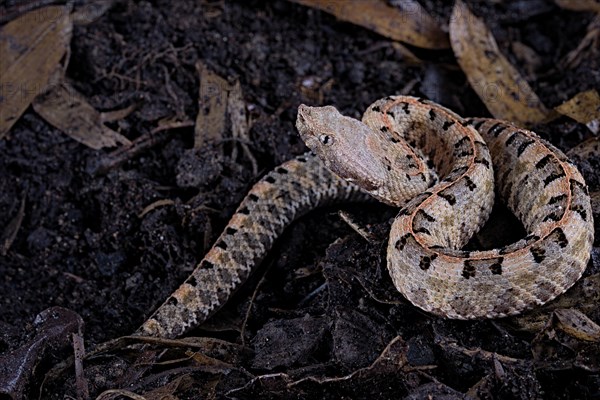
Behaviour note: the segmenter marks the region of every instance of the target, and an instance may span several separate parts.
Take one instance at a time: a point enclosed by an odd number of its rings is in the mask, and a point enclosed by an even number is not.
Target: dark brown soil
[[[0,258],[0,353],[22,346],[36,334],[35,315],[50,307],[61,306],[77,313],[84,321],[86,350],[104,341],[130,334],[185,279],[213,242],[249,188],[266,171],[306,149],[293,128],[299,103],[315,104],[319,92],[324,104],[335,104],[342,113],[356,117],[376,99],[403,91],[437,101],[465,116],[486,116],[485,109],[454,62],[451,51],[413,50],[425,63],[409,65],[387,39],[318,11],[284,1],[241,1],[118,2],[94,24],[75,27],[68,77],[99,111],[118,110],[136,103],[137,109],[124,120],[109,125],[132,140],[150,132],[166,116],[194,120],[198,110],[198,80],[195,63],[200,60],[229,82],[240,80],[253,123],[249,148],[258,162],[259,173],[253,175],[250,160],[230,141],[210,145],[192,157],[193,127],[163,132],[155,146],[103,172],[97,168],[111,151],[94,151],[68,138],[29,109],[0,144],[0,228],[9,224],[25,200],[24,220],[8,253]],[[432,398],[600,399],[600,347],[552,331],[549,311],[538,330],[519,330],[509,321],[456,322],[421,313],[395,292],[385,268],[384,239],[395,210],[379,205],[343,207],[356,222],[374,236],[368,243],[338,217],[336,208],[316,211],[290,227],[264,264],[230,304],[194,335],[214,337],[233,343],[223,351],[200,349],[215,362],[191,358],[181,349],[180,374],[170,365],[140,368],[131,364],[139,356],[150,366],[162,356],[155,348],[138,353],[120,348],[83,362],[92,398],[109,388],[125,388],[141,393],[185,377],[173,390],[180,399],[206,397],[267,398]],[[510,51],[509,41],[520,41],[537,51],[542,61],[530,83],[547,106],[555,106],[581,91],[600,86],[599,60],[590,60],[576,70],[557,70],[557,62],[579,44],[593,15],[561,10],[550,1],[532,0],[475,5],[473,10],[490,25],[503,51],[522,71],[526,69]],[[538,128],[539,133],[565,151],[591,135],[584,126],[564,118]],[[71,365],[59,375],[47,378],[41,398],[54,399],[77,395],[74,371]],[[25,398],[37,398],[45,371],[73,352],[50,351],[25,390]],[[498,241],[518,239],[522,228],[509,217],[494,217],[487,228]],[[181,177],[185,163],[195,163],[203,178],[193,188]],[[451,8],[430,0],[421,3],[445,25]],[[174,202],[139,216],[149,204],[167,198]],[[597,247],[586,276],[600,272]],[[598,183],[598,169],[586,167],[587,179]],[[508,219],[507,228],[492,229],[496,221]],[[599,307],[586,314],[599,323]],[[307,91],[308,81],[317,89]]]

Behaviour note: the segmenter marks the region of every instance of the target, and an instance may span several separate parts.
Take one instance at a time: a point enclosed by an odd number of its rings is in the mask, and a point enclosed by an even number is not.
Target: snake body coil
[[[297,125],[302,138],[318,157],[307,154],[283,164],[267,175],[252,188],[213,247],[185,283],[143,324],[138,333],[155,336],[174,337],[203,322],[226,301],[262,259],[282,230],[296,217],[322,204],[364,198],[364,192],[401,209],[391,228],[387,253],[388,268],[395,286],[414,305],[439,316],[458,319],[493,318],[511,315],[547,302],[568,289],[581,277],[589,259],[593,238],[593,222],[589,196],[583,178],[562,152],[543,141],[534,133],[501,121],[489,119],[465,119],[435,103],[408,96],[396,96],[377,101],[366,111],[362,122],[341,115],[332,107],[300,107]],[[460,249],[488,218],[494,199],[494,187],[511,210],[523,223],[528,235],[514,244],[493,250],[468,252]]]
[[[320,206],[337,202],[353,201],[368,198],[357,187],[340,179],[325,167],[316,156],[307,153],[281,165],[269,173],[254,185],[242,202],[213,246],[186,281],[161,305],[136,333],[153,336],[173,338],[202,323],[227,302],[239,286],[245,282],[253,270],[264,258],[274,242],[294,219]]]

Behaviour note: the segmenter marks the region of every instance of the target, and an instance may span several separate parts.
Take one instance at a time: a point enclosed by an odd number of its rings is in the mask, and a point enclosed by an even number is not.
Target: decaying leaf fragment
[[[526,126],[546,121],[552,118],[551,111],[544,106],[527,82],[515,68],[501,53],[495,40],[483,21],[473,15],[461,0],[457,0],[452,13],[450,25],[450,42],[458,62],[474,90],[494,117],[515,122]]]
[[[44,91],[57,69],[61,69],[59,63],[68,50],[72,31],[72,23],[69,15],[71,7],[53,6],[48,6],[29,12],[24,15],[13,20],[0,28],[0,138],[6,134],[36,96]]]
[[[101,114],[90,105],[85,98],[66,82],[63,82],[37,98],[32,102],[34,110],[48,122],[66,134],[89,147],[97,150],[106,147],[114,147],[119,144],[126,145],[132,144],[127,138],[104,125]]]
[[[583,124],[587,125],[592,132],[597,133],[600,131],[600,96],[596,89],[592,89],[587,91],[579,93],[555,108],[556,111],[573,119]]]
[[[404,0],[400,3],[401,9],[388,5],[385,1],[379,0],[375,1],[355,0],[291,0],[297,3],[322,10],[333,15],[339,19],[367,28],[383,36],[418,47],[430,49],[443,49],[449,47],[447,34],[439,28],[439,23],[424,10],[416,0]]]

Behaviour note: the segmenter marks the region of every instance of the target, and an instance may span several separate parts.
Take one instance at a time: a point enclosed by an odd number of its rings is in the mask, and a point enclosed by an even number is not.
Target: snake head
[[[373,131],[366,125],[360,121],[343,115],[333,106],[315,107],[300,105],[298,111],[296,126],[303,141],[324,163],[329,169],[347,181],[355,183],[367,191],[373,191],[380,187],[386,178],[386,169],[377,156],[377,150],[372,147],[370,139],[373,135]]]

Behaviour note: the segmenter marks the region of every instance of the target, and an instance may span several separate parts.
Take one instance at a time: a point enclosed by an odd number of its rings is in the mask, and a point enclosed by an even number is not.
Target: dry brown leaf
[[[554,0],[557,5],[562,8],[577,11],[590,11],[600,13],[600,1],[596,0]]]
[[[227,109],[228,92],[231,88],[227,80],[219,76],[210,70],[201,61],[195,65],[199,75],[199,111],[196,119],[195,132],[194,148],[200,148],[206,141],[217,141],[222,139],[225,132]]]
[[[573,308],[568,309],[558,309],[554,311],[554,315],[556,316],[559,328],[571,336],[581,340],[597,342],[600,341],[600,326],[593,321],[581,312]]]
[[[556,111],[573,119],[583,124],[587,125],[592,132],[597,133],[600,129],[600,94],[594,89],[593,89],[579,93],[555,108]]]
[[[66,82],[62,82],[43,95],[37,97],[33,102],[33,107],[36,112],[49,123],[74,139],[96,150],[106,147],[114,147],[119,144],[130,145],[131,143],[128,139],[102,124],[101,114],[88,103],[85,98]]]
[[[457,0],[452,13],[450,25],[450,41],[457,60],[474,90],[485,104],[492,115],[496,118],[509,120],[526,126],[544,122],[552,118],[552,111],[547,109],[542,103],[527,82],[515,68],[501,53],[495,40],[483,21],[472,14],[467,7],[461,0]]]
[[[9,22],[0,29],[0,138],[4,136],[27,108],[35,97],[44,91],[57,69],[61,69],[59,63],[68,50],[72,31],[72,23],[69,15],[70,7],[48,6],[30,12]]]
[[[450,47],[447,34],[439,28],[440,24],[423,9],[416,0],[403,0],[401,4],[403,9],[394,8],[381,0],[374,1],[356,0],[290,0],[299,4],[322,10],[335,16],[339,19],[367,28],[383,36],[418,47],[430,49],[444,49]]]

